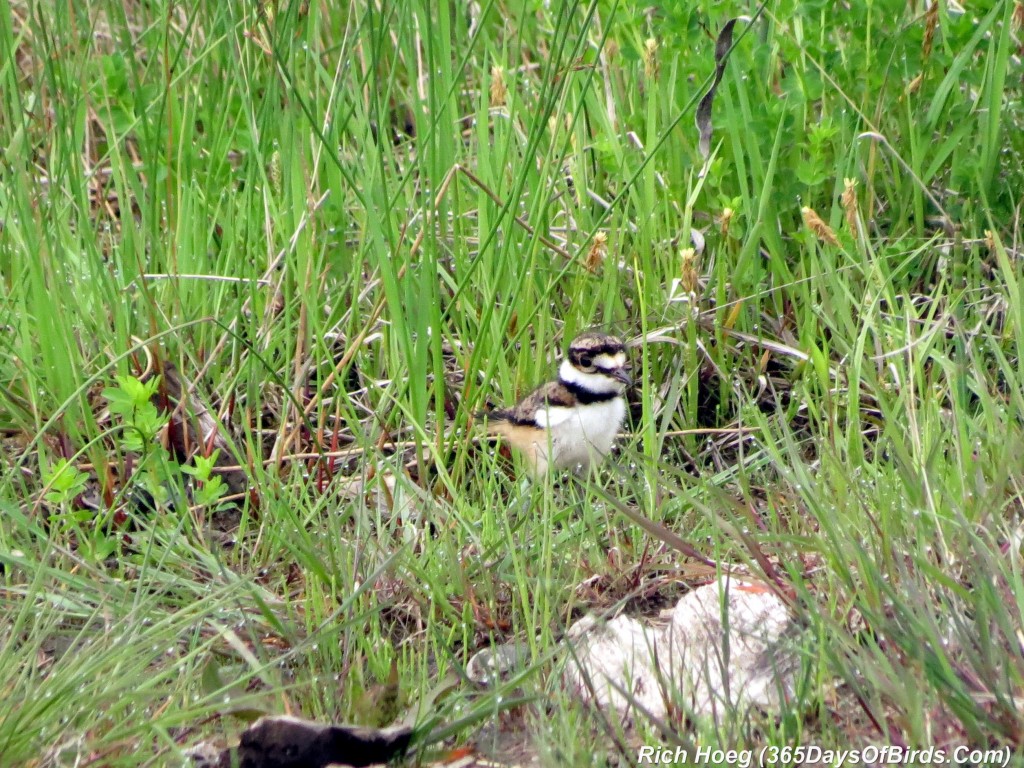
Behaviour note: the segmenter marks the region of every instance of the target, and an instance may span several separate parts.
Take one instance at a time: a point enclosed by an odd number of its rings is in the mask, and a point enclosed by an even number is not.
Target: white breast
[[[585,471],[593,461],[598,461],[610,452],[625,416],[625,402],[620,396],[607,401],[577,406],[573,408],[553,407],[538,412],[536,418],[539,425],[549,429],[548,443],[537,445],[538,464],[537,473],[542,475],[549,463],[558,468],[574,468],[580,465]]]

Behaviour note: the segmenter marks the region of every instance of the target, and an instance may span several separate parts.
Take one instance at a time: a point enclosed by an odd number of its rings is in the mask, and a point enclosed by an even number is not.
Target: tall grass
[[[615,2],[348,3],[64,3],[18,0],[0,7],[0,372],[0,428],[6,460],[0,479],[0,609],[10,630],[0,638],[0,763],[18,765],[174,763],[200,739],[231,740],[256,711],[378,723],[395,714],[376,694],[398,670],[398,711],[427,735],[435,723],[499,752],[525,747],[548,763],[589,765],[627,751],[599,718],[559,691],[547,661],[565,627],[584,610],[647,609],[690,586],[684,557],[617,514],[608,493],[717,559],[741,562],[786,584],[806,633],[802,692],[784,713],[691,723],[697,742],[1020,746],[1021,646],[1021,224],[1022,155],[1019,3],[991,1],[968,10],[886,0],[849,6],[773,0],[736,41],[714,104],[713,156],[704,175],[691,114],[714,70],[714,36],[729,18],[757,10],[739,2],[645,9]],[[636,342],[629,436],[597,487],[519,485],[517,464],[483,440],[473,413],[514,399],[547,377],[573,334],[596,325]],[[143,407],[117,413],[109,394],[168,362],[186,379],[186,412],[205,409],[221,426],[221,462],[243,469],[251,490],[226,501],[195,459],[166,452]],[[483,644],[525,641],[532,660],[528,672],[497,692],[449,685]],[[697,227],[707,247],[684,254]]]

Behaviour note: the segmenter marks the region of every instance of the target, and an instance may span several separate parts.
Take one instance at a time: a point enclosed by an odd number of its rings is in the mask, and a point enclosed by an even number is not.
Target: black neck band
[[[586,405],[602,402],[607,402],[621,396],[614,391],[594,393],[578,384],[560,378],[560,383],[575,396],[579,404]]]

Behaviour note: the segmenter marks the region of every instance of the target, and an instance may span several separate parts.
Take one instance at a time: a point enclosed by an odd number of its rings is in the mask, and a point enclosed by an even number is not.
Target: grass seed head
[[[731,220],[734,216],[734,210],[730,207],[725,207],[722,211],[719,220],[720,232],[723,238],[727,238],[728,237]]]
[[[856,192],[857,180],[850,178],[844,178],[844,190],[841,197],[846,219],[851,234],[856,235],[858,231],[858,204]]]
[[[811,207],[804,206],[801,211],[805,225],[820,241],[833,246],[838,246],[839,242],[835,233],[820,217]]]
[[[496,65],[491,68],[490,99],[490,103],[492,107],[500,107],[506,105],[507,95],[507,87],[504,76],[504,71],[502,67]]]
[[[597,273],[600,269],[607,255],[607,233],[603,232],[597,232],[594,237],[586,257],[585,264],[586,269],[592,273]]]
[[[698,257],[695,249],[691,247],[687,247],[680,250],[681,262],[681,286],[687,294],[695,294],[698,286],[698,273],[697,269],[698,261]]]
[[[658,42],[655,38],[648,38],[645,42],[642,56],[644,64],[645,77],[648,81],[657,79],[659,72],[659,64],[657,56]]]
[[[939,6],[938,0],[933,0],[925,15],[925,29],[922,46],[922,53],[924,60],[929,57],[933,46],[934,36],[939,20],[938,12]]]

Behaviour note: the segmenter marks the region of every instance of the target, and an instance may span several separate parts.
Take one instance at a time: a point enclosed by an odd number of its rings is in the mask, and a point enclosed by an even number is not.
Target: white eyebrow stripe
[[[624,352],[620,352],[613,355],[603,353],[596,356],[593,361],[595,366],[599,368],[606,369],[620,368],[625,365],[626,359]]]

